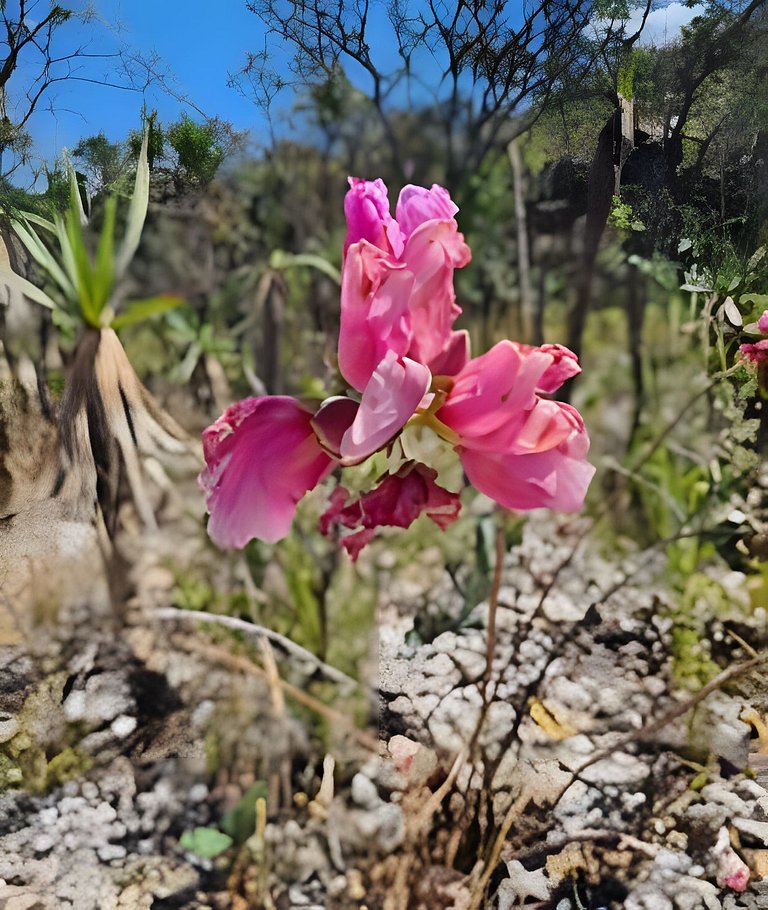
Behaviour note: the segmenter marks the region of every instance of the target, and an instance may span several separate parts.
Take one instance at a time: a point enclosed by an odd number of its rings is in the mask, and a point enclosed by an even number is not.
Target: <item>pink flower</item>
[[[443,530],[457,519],[461,507],[458,495],[440,487],[436,482],[437,472],[422,464],[409,462],[395,474],[386,476],[375,489],[361,495],[359,499],[350,501],[350,495],[344,487],[337,487],[332,494],[329,507],[320,519],[320,531],[326,535],[339,526],[359,530],[342,538],[342,543],[355,561],[364,546],[373,538],[376,528],[380,526],[409,527],[423,512]]]
[[[743,359],[759,365],[768,361],[768,339],[762,339],[754,343],[747,343],[740,345],[739,350]],[[765,310],[759,318],[757,323],[757,327],[760,332],[764,334],[768,334],[768,310]]]
[[[272,543],[288,534],[299,500],[337,467],[348,467],[391,445],[410,420],[430,426],[454,447],[472,484],[510,509],[554,508],[572,512],[580,507],[595,469],[585,460],[590,443],[580,414],[573,408],[546,397],[580,370],[575,354],[558,344],[533,347],[504,341],[482,356],[470,361],[468,333],[452,328],[459,313],[453,286],[454,271],[467,263],[471,255],[454,219],[458,209],[444,188],[404,187],[392,218],[384,182],[351,178],[344,206],[348,225],[342,277],[339,366],[345,380],[360,396],[332,395],[314,410],[285,395],[249,398],[232,406],[203,435],[206,468],[198,478],[210,513],[209,534],[223,547],[242,547],[253,537]],[[348,529],[342,542],[354,560],[379,526],[407,527],[423,512],[442,529],[457,519],[460,497],[437,485],[435,469],[409,461],[354,501],[342,486],[336,489],[321,520],[321,530]]]
[[[502,341],[483,356],[471,360],[455,378],[444,405],[434,413],[439,425],[447,427],[470,483],[506,508],[520,510],[546,507],[564,511],[575,511],[581,508],[595,468],[586,461],[589,439],[579,413],[569,405],[541,397],[543,392],[553,391],[568,377],[578,371],[575,355],[560,346],[530,347]]]
[[[241,548],[253,537],[269,542],[276,542],[289,532],[298,501],[331,471],[333,462],[320,446],[311,424],[313,414],[294,399],[284,395],[246,399],[233,405],[202,434],[206,467],[197,480],[205,495],[210,517],[208,533],[219,546]]]
[[[454,355],[459,349],[451,326],[462,310],[456,305],[453,284],[453,272],[470,261],[470,253],[453,217],[458,210],[445,189],[436,185],[430,189],[408,186],[401,193],[397,208],[398,221],[390,216],[385,185],[380,180],[372,182],[350,177],[350,189],[345,200],[348,228],[342,279],[339,368],[352,387],[362,392],[387,351],[393,351],[397,357],[408,357],[432,369],[433,362],[444,361],[449,349]]]
[[[740,345],[739,350],[743,359],[756,364],[764,363],[768,361],[768,339],[763,339],[754,343],[747,343]]]
[[[729,888],[737,892],[745,891],[750,878],[750,869],[732,848],[730,841],[730,836],[727,828],[723,826],[719,831],[716,843],[711,852],[717,863],[716,880],[719,887],[724,888]]]

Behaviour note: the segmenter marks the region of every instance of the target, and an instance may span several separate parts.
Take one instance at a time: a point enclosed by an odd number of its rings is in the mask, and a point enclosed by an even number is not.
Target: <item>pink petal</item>
[[[384,446],[399,432],[414,413],[431,383],[431,374],[425,366],[406,357],[398,358],[394,351],[389,350],[377,367],[363,393],[359,409],[354,421],[342,438],[340,450],[344,462],[351,463],[373,453]]]
[[[426,364],[439,356],[451,340],[452,326],[462,309],[456,305],[453,279],[455,269],[464,266],[471,259],[469,249],[453,221],[430,221],[420,225],[408,239],[402,258],[414,275],[414,282],[409,305],[413,339],[407,355]]]
[[[412,338],[411,319],[408,308],[414,279],[412,273],[381,251],[364,240],[349,248],[343,267],[341,295],[341,318],[338,354],[340,372],[353,388],[362,392],[368,383],[376,367],[391,349],[398,357],[406,354]]]
[[[359,402],[345,396],[332,396],[322,402],[321,406],[311,419],[311,424],[319,443],[324,450],[334,458],[339,458],[341,442],[343,435],[353,422],[359,408]]]
[[[473,486],[506,508],[514,510],[528,510],[538,508],[548,508],[572,513],[582,508],[587,489],[595,471],[594,467],[584,460],[584,439],[578,439],[573,444],[567,443],[548,451],[522,455],[477,450],[460,447],[458,451],[466,474]]]
[[[757,323],[759,331],[764,334],[768,334],[768,310],[765,310],[759,318]]]
[[[361,551],[375,536],[375,530],[371,529],[362,529],[352,534],[347,535],[340,541],[349,554],[352,561],[355,562],[359,556]]]
[[[298,501],[333,469],[333,462],[320,448],[311,425],[312,414],[293,398],[282,396],[247,398],[233,405],[203,433],[204,454],[207,466],[198,479],[210,516],[208,532],[218,546],[240,548],[253,538],[274,542],[288,535]]]
[[[460,507],[460,497],[436,484],[437,471],[416,462],[401,470],[396,474],[387,476],[376,488],[360,497],[363,515],[362,522],[365,527],[390,526],[407,528],[424,512],[443,530],[458,518]]]
[[[392,252],[399,257],[403,244],[398,225],[390,214],[387,188],[382,180],[368,181],[358,178],[348,177],[350,188],[343,202],[347,224],[347,234],[344,247],[345,255],[350,245],[364,239],[385,252]]]
[[[339,485],[333,491],[329,500],[329,505],[319,519],[319,528],[322,534],[327,536],[338,526],[354,528],[362,521],[362,512],[360,501],[356,500],[349,503],[350,494],[343,486]]]
[[[734,850],[730,842],[730,836],[727,828],[723,826],[719,831],[717,841],[712,852],[717,861],[716,881],[719,887],[731,889],[738,892],[745,891],[750,878],[750,869]]]
[[[565,346],[557,344],[547,344],[537,347],[515,343],[521,353],[529,354],[535,351],[547,353],[553,358],[553,362],[541,377],[539,381],[538,390],[544,393],[552,393],[559,389],[565,381],[582,372],[579,364],[577,355]]]
[[[434,183],[431,189],[407,184],[401,191],[396,208],[396,219],[402,231],[407,238],[418,226],[429,220],[452,220],[459,209],[451,199],[448,190]]]
[[[470,342],[469,333],[465,330],[451,332],[446,346],[428,365],[433,375],[454,376],[462,370],[469,360],[470,348]]]
[[[537,397],[530,409],[521,411],[507,422],[485,436],[466,438],[466,445],[474,450],[498,452],[513,455],[522,455],[545,451],[555,448],[584,430],[584,425],[580,414],[571,405]]]
[[[435,416],[465,439],[483,437],[513,421],[520,423],[522,412],[532,409],[536,401],[536,390],[541,379],[552,362],[551,356],[536,349],[523,353],[510,341],[501,341],[485,354],[469,361],[456,377],[446,402]]]
[[[459,495],[440,487],[436,482],[436,471],[418,463],[410,463],[395,474],[386,476],[375,489],[361,495],[359,499],[348,502],[349,495],[344,488],[338,487],[333,493],[328,508],[320,520],[321,532],[327,535],[336,527],[363,528],[354,534],[343,537],[342,542],[354,560],[374,535],[374,529],[380,526],[409,527],[423,512],[443,530],[457,519],[461,507]]]

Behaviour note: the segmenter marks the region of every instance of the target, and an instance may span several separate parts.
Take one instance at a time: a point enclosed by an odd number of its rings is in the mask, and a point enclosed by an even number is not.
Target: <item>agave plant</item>
[[[137,377],[114,330],[179,305],[181,299],[168,295],[122,303],[123,279],[139,245],[149,201],[149,172],[145,132],[122,238],[116,243],[118,200],[114,195],[105,200],[103,224],[93,243],[93,255],[89,246],[89,223],[83,206],[74,170],[70,169],[70,199],[67,211],[47,219],[30,212],[16,214],[10,218],[15,232],[45,276],[47,291],[12,271],[9,265],[0,262],[0,282],[51,310],[56,324],[80,331],[58,412],[60,462],[55,494],[68,497],[81,506],[97,499],[109,530],[114,529],[120,476],[126,475],[137,510],[147,526],[154,527],[155,519],[143,480],[141,456],[189,451],[186,434],[166,415]]]
[[[149,197],[149,168],[147,160],[147,138],[145,134],[138,160],[135,182],[128,209],[124,234],[116,245],[118,197],[113,195],[105,200],[103,223],[92,256],[86,239],[90,221],[84,209],[74,169],[70,167],[70,202],[65,214],[54,213],[51,220],[31,212],[20,212],[11,217],[13,229],[33,259],[48,277],[51,288],[50,293],[0,264],[0,281],[53,311],[58,324],[74,326],[79,322],[93,329],[109,328],[118,329],[179,305],[182,301],[178,296],[166,295],[132,301],[120,307],[121,282],[138,248],[147,212]]]

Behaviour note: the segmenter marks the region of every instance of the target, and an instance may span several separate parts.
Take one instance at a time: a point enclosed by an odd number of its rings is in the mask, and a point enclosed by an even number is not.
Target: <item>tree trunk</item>
[[[619,94],[619,106],[620,132],[616,139],[617,148],[615,150],[615,174],[614,195],[620,195],[621,172],[626,161],[634,149],[634,101]]]
[[[520,319],[522,331],[522,342],[533,343],[535,334],[535,312],[530,273],[530,252],[528,236],[524,186],[523,168],[517,138],[508,144],[507,151],[512,170],[517,239],[517,250],[520,296]]]
[[[631,361],[634,398],[633,420],[628,444],[629,448],[639,427],[645,398],[643,370],[643,331],[645,311],[646,285],[647,279],[636,268],[632,267],[629,272],[627,307],[628,342]]]
[[[567,317],[567,346],[580,356],[586,320],[590,305],[595,263],[601,237],[610,214],[615,185],[615,137],[620,135],[620,111],[616,109],[600,133],[595,155],[589,173],[582,271],[577,281],[576,294]],[[562,400],[569,400],[572,381],[568,381],[561,390]]]
[[[601,239],[611,211],[614,196],[619,194],[622,168],[634,146],[634,108],[632,100],[619,95],[619,104],[600,133],[596,152],[589,172],[587,211],[585,229],[583,269],[567,319],[567,346],[580,356],[587,316],[590,308],[596,260]],[[570,400],[572,379],[563,386],[561,393],[562,400]]]
[[[544,344],[544,315],[546,303],[546,292],[547,294],[546,281],[547,272],[543,265],[539,267],[537,303],[536,307],[532,343],[537,346]]]

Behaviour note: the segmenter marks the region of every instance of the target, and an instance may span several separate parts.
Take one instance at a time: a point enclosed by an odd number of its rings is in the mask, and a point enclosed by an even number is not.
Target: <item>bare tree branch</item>
[[[256,99],[264,109],[274,103],[280,89],[330,80],[343,70],[353,82],[361,75],[368,83],[368,100],[382,127],[395,169],[403,171],[395,120],[402,111],[401,95],[394,90],[405,86],[411,106],[429,112],[429,121],[445,143],[446,180],[453,185],[479,166],[491,149],[502,150],[515,131],[512,121],[522,114],[535,119],[534,109],[567,74],[570,86],[589,76],[600,46],[615,38],[610,28],[597,41],[586,33],[593,5],[587,0],[539,0],[521,5],[476,0],[429,0],[425,3],[397,0],[387,9],[386,22],[398,54],[386,67],[374,59],[373,48],[386,46],[380,18],[375,17],[368,0],[249,0],[245,5],[265,23],[273,47],[287,54],[294,81],[276,78],[278,65],[262,54],[250,56],[239,76],[241,88],[263,93]]]

